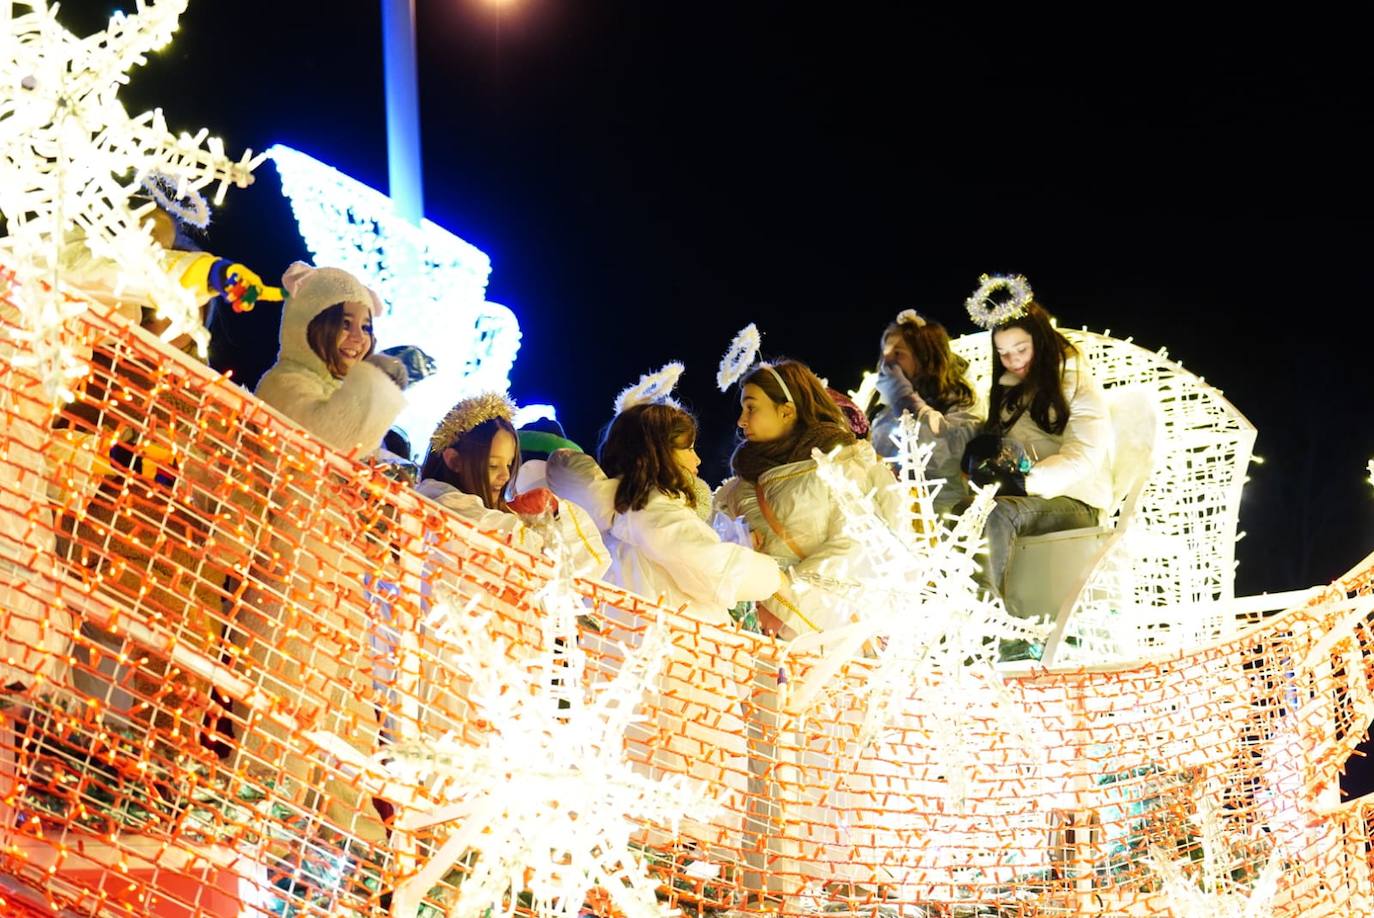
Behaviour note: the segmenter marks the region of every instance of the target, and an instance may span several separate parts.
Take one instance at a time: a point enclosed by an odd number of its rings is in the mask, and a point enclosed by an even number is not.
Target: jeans
[[[999,597],[1004,595],[1004,582],[1013,538],[1018,535],[1035,535],[1098,525],[1098,511],[1079,500],[1065,496],[1046,498],[1033,496],[1019,497],[999,497],[995,498],[995,506],[988,519],[985,531],[988,543],[988,560],[982,572],[981,584]]]

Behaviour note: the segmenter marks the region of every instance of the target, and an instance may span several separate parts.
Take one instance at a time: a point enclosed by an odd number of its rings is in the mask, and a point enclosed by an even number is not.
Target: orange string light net
[[[53,411],[27,364],[14,288],[4,292],[0,342],[0,595],[6,686],[0,708],[0,891],[7,915],[57,908],[98,915],[336,915],[385,913],[392,894],[459,826],[400,831],[398,815],[431,805],[442,790],[434,781],[403,781],[375,763],[405,737],[447,735],[478,748],[496,727],[475,714],[458,660],[467,649],[422,625],[441,588],[490,613],[489,626],[514,660],[541,649],[539,591],[555,567],[457,521],[379,466],[335,455],[229,381],[94,306],[68,328],[92,363],[75,401]],[[624,749],[645,775],[689,777],[719,805],[709,818],[643,825],[634,839],[666,905],[690,913],[928,915],[1149,915],[1175,908],[1169,865],[1218,903],[1264,894],[1274,915],[1370,913],[1369,803],[1338,801],[1338,776],[1374,712],[1372,557],[1320,597],[1220,642],[1122,666],[1007,674],[1006,688],[1042,754],[992,720],[970,719],[952,739],[939,707],[917,692],[871,743],[861,737],[863,685],[875,661],[853,658],[807,711],[793,710],[787,695],[818,660],[753,634],[702,625],[602,582],[576,581],[592,615],[578,640],[591,684],[612,677],[652,624],[665,623],[672,649]],[[456,900],[476,852],[462,856],[426,894],[418,914],[444,914]],[[615,898],[593,890],[583,907],[609,917]],[[515,876],[513,910],[530,910]]]

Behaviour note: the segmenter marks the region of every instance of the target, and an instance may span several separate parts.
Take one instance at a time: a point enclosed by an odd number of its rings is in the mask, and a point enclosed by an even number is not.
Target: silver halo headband
[[[780,387],[784,395],[787,404],[796,404],[785,382],[779,372],[769,362],[760,362],[758,366],[769,371]]]

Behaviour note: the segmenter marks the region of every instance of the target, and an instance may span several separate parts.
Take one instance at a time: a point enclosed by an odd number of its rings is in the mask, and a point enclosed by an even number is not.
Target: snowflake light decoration
[[[461,652],[450,663],[472,680],[469,696],[478,717],[493,727],[487,744],[477,748],[453,736],[409,739],[379,756],[381,767],[403,780],[431,784],[437,803],[430,809],[405,813],[395,824],[402,833],[452,822],[458,826],[423,866],[396,886],[393,915],[414,915],[425,893],[463,858],[472,863],[448,912],[455,916],[511,915],[519,892],[529,890],[535,915],[576,918],[589,891],[599,886],[626,918],[660,918],[665,914],[645,865],[629,844],[632,832],[645,823],[676,827],[683,818],[709,819],[715,808],[702,787],[680,775],[653,779],[635,770],[623,751],[625,731],[641,717],[635,712],[667,655],[667,635],[654,627],[611,681],[585,689],[585,657],[577,645],[576,619],[585,609],[561,572],[541,591],[543,643],[535,659],[518,660],[488,630],[490,613],[478,611],[480,597],[459,609],[451,596],[437,603],[426,624]]]
[[[962,735],[978,721],[992,719],[1023,749],[1027,763],[1043,761],[1045,753],[1028,718],[1007,691],[995,666],[999,639],[1043,639],[1046,627],[1012,617],[1000,602],[980,593],[973,578],[983,527],[992,508],[996,489],[976,489],[974,502],[950,528],[936,517],[930,502],[938,482],[927,481],[924,470],[932,447],[919,445],[915,421],[907,414],[892,439],[898,450],[899,487],[913,496],[895,529],[882,520],[870,494],[863,494],[830,457],[816,451],[817,468],[844,520],[846,533],[861,547],[867,572],[862,593],[854,597],[863,610],[856,624],[826,632],[823,657],[794,691],[789,708],[799,716],[812,706],[845,662],[876,638],[882,638],[876,668],[863,686],[865,718],[860,734],[860,747],[875,740],[901,716],[903,706],[912,697],[938,709],[929,719],[942,733],[930,740],[946,764],[948,798],[962,801],[978,765]]]
[[[488,255],[427,218],[417,226],[399,215],[391,198],[330,166],[288,146],[276,145],[269,148],[300,230],[316,264],[338,266],[358,276],[392,308],[385,321],[377,323],[378,346],[419,345],[435,359],[437,372],[407,388],[407,407],[396,423],[409,433],[412,443],[427,443],[439,421],[455,400],[484,391],[505,392],[522,336],[512,310],[484,299],[491,267]]]
[[[203,129],[194,135],[170,133],[160,109],[130,117],[117,97],[130,69],[171,40],[187,0],[139,1],[135,15],[115,14],[104,31],[80,39],[57,22],[57,7],[40,0],[5,0],[0,9],[0,208],[8,229],[0,244],[0,260],[22,285],[23,336],[35,343],[31,361],[53,400],[69,400],[71,383],[86,373],[86,363],[61,336],[64,324],[85,310],[85,302],[62,295],[64,247],[84,244],[91,258],[117,266],[116,297],[127,289],[147,298],[170,323],[165,338],[189,333],[203,352],[208,340],[194,295],[162,268],[163,250],[156,245],[144,220],[154,205],[131,207],[130,200],[148,176],[157,172],[178,184],[180,193],[218,183],[214,201],[219,204],[229,184],[246,187],[259,160],[247,152],[236,163],[225,156],[222,142]]]

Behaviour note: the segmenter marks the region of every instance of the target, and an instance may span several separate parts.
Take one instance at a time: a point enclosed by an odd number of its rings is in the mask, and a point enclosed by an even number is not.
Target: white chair
[[[1042,654],[1042,663],[1051,665],[1059,649],[1069,620],[1085,587],[1104,558],[1124,536],[1153,468],[1159,421],[1155,387],[1125,386],[1108,389],[1106,394],[1116,439],[1112,472],[1114,499],[1112,507],[1105,508],[1102,522],[1099,526],[1016,538],[1012,545],[1005,582],[1004,602],[1012,612],[1054,613],[1056,622]]]

